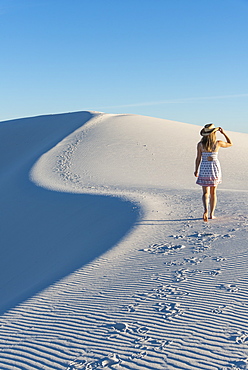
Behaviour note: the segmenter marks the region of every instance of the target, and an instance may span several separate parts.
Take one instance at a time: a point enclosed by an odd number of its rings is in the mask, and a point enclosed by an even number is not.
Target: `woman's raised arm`
[[[222,141],[218,141],[218,142],[220,146],[221,147],[225,148],[229,147],[233,145],[232,141],[229,137],[220,126],[219,128],[219,132],[224,135],[224,136],[226,140],[226,142]]]

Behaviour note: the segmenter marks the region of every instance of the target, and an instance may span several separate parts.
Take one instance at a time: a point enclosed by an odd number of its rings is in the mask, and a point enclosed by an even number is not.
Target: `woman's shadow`
[[[164,224],[165,225],[170,223],[179,222],[183,222],[198,221],[202,221],[202,218],[187,218],[175,219],[171,219],[167,218],[169,219],[156,220],[158,219],[152,220],[145,220],[139,221],[138,220],[137,225],[160,225]]]

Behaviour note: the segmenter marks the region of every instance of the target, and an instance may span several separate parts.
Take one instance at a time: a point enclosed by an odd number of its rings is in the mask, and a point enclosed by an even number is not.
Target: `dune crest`
[[[155,188],[194,188],[194,178],[192,178],[197,142],[200,138],[199,134],[200,128],[194,125],[154,118],[134,115],[120,115],[100,114],[61,142],[38,161],[32,171],[32,177],[34,181],[47,187],[61,190],[66,187],[70,190],[78,191],[84,187],[99,187],[103,189],[109,187],[125,189],[150,187]],[[245,183],[248,178],[247,172],[248,160],[244,154],[246,147],[247,134],[231,133],[234,143],[234,148],[220,150],[220,156],[225,178],[225,188],[239,190],[247,190]],[[218,132],[218,139],[224,139],[222,135]],[[239,160],[240,166],[235,165]]]

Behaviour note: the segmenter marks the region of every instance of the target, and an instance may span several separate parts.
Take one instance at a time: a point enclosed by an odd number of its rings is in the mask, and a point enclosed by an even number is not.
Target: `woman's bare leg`
[[[217,193],[216,195],[217,186],[213,186],[211,187],[210,188],[210,219],[214,219],[215,218],[214,213],[216,207],[217,201]]]
[[[208,212],[209,196],[209,187],[207,187],[203,186],[202,189],[203,189],[203,193],[202,198],[204,210],[203,218],[204,222],[207,222],[208,220]]]

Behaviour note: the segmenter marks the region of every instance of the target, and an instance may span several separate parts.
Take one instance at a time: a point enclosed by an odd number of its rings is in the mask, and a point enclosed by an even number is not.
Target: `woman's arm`
[[[219,131],[222,135],[223,134],[226,140],[226,142],[222,141],[218,141],[220,147],[226,148],[231,146],[233,145],[232,141],[220,126]]]
[[[201,143],[199,142],[197,146],[197,154],[195,162],[195,171],[194,173],[195,177],[198,177],[198,169],[201,161],[201,157],[202,151]]]

